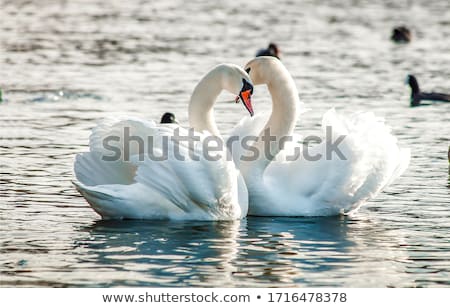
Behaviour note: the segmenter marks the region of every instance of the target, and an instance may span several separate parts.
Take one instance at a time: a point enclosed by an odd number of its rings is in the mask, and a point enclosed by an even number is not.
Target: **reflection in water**
[[[371,222],[352,221],[348,218],[265,218],[251,217],[243,221],[227,222],[194,222],[176,223],[172,222],[118,221],[98,222],[86,229],[89,237],[76,240],[77,251],[81,249],[87,258],[82,258],[78,266],[92,268],[92,275],[88,280],[78,282],[83,285],[191,286],[300,286],[341,286],[359,279],[361,284],[384,286],[401,281],[402,271],[376,273],[381,267],[374,262],[361,266],[360,262],[368,255],[373,255],[374,261],[379,257],[374,254],[374,249],[385,249],[376,243],[380,234],[370,237]],[[394,264],[403,258],[398,255],[384,256]],[[393,233],[382,235],[391,238],[391,246]],[[397,240],[401,240],[396,233]]]
[[[109,264],[112,268],[116,268],[120,271],[133,271],[138,277],[133,277],[133,281],[123,281],[124,284],[132,284],[165,286],[197,284],[201,286],[222,285],[232,285],[232,276],[235,271],[234,262],[237,252],[237,242],[239,229],[242,222],[237,221],[227,222],[175,222],[108,221],[104,222],[99,221],[89,229],[89,240],[77,240],[77,246],[90,250],[89,255],[95,254],[94,267],[100,267],[104,264]]]
[[[292,285],[307,282],[308,272],[318,273],[327,270],[332,261],[336,261],[336,257],[354,243],[347,240],[347,225],[345,217],[340,220],[335,218],[258,218],[250,219],[248,223],[247,234],[250,239],[243,248],[246,253],[246,262],[258,265],[254,274],[262,284],[267,279],[276,284],[288,284]],[[266,261],[261,264],[261,259]],[[344,259],[352,258],[349,256]]]

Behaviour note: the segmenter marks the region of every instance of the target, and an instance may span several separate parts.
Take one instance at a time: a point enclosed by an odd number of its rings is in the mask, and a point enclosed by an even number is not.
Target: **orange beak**
[[[252,108],[251,99],[251,90],[246,90],[239,93],[239,96],[236,97],[236,103],[238,103],[240,98],[240,101],[241,99],[243,103],[246,108],[252,117],[254,115],[253,106]]]

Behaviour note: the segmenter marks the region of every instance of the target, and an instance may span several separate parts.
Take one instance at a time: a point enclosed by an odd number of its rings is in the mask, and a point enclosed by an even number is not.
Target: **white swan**
[[[239,96],[252,116],[253,112],[250,99],[253,89],[248,74],[237,66],[230,64],[223,64],[216,67],[203,77],[193,92],[189,106],[189,116],[190,124],[195,130],[195,136],[190,136],[185,141],[167,137],[173,136],[179,131],[179,136],[189,136],[188,131],[175,124],[156,124],[152,121],[128,118],[129,119],[107,121],[94,128],[90,138],[90,151],[76,156],[74,167],[76,177],[75,186],[95,211],[101,215],[103,219],[158,219],[185,220],[227,220],[238,219],[246,216],[248,207],[248,194],[243,179],[233,162],[227,161],[226,149],[218,150],[221,160],[207,160],[201,147],[204,139],[211,135],[220,136],[213,117],[213,106],[217,97],[223,89]],[[134,141],[125,142],[126,136],[130,136]],[[196,136],[201,140],[190,143]],[[168,159],[161,159],[165,152]],[[198,156],[198,160],[190,157],[194,155]],[[149,153],[153,154],[153,159],[149,158]],[[181,156],[185,161],[180,160]]]
[[[266,84],[272,97],[272,113],[267,123],[262,122],[260,117],[243,119],[232,134],[241,136],[255,134],[260,137],[252,146],[262,154],[265,150],[261,137],[266,129],[270,128],[271,136],[276,136],[277,142],[271,142],[267,149],[268,155],[259,155],[257,159],[243,161],[241,156],[240,169],[246,182],[249,195],[249,215],[266,216],[327,216],[352,213],[370,198],[374,196],[405,170],[409,162],[409,150],[400,149],[395,138],[381,118],[377,118],[371,112],[355,114],[347,118],[339,115],[332,109],[325,114],[322,121],[323,131],[330,125],[332,129],[331,142],[336,142],[340,135],[346,136],[338,148],[344,155],[347,160],[343,160],[334,153],[330,159],[326,159],[326,140],[308,149],[310,156],[323,155],[321,159],[314,161],[309,161],[302,157],[290,161],[286,160],[287,148],[283,150],[283,146],[291,148],[295,143],[277,143],[284,136],[292,136],[296,121],[299,102],[298,93],[294,82],[288,71],[278,59],[271,57],[260,57],[252,60],[245,67],[255,85]],[[246,152],[242,150],[233,153],[234,158],[239,153],[250,157],[252,152]]]

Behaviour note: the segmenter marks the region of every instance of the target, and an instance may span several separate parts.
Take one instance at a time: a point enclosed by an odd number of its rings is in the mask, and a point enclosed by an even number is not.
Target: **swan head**
[[[242,79],[242,84],[243,84],[238,96],[237,96],[235,100],[237,104],[240,101],[242,101],[244,105],[252,117],[254,115],[253,106],[252,108],[251,100],[251,96],[253,93],[253,86],[251,83],[244,79]]]
[[[254,114],[253,107],[251,101],[251,97],[253,93],[253,84],[249,76],[243,69],[236,65],[230,65],[225,65],[227,74],[225,74],[225,78],[223,78],[223,88],[232,93],[236,95],[236,103],[242,102],[245,107],[252,117]]]
[[[279,59],[271,56],[260,56],[262,57],[257,57],[247,63],[244,69],[249,75],[254,85],[264,84],[268,84],[277,74],[275,74],[275,70],[280,69],[284,67]]]

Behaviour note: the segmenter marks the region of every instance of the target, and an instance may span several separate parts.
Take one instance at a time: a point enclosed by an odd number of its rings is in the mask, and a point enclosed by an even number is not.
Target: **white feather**
[[[243,218],[247,212],[247,198],[240,175],[232,162],[226,160],[226,150],[219,151],[222,159],[211,161],[206,158],[202,150],[203,141],[209,134],[195,133],[200,139],[193,148],[188,148],[188,141],[182,142],[168,137],[168,159],[161,161],[153,160],[148,157],[146,150],[150,143],[155,155],[163,154],[163,136],[173,136],[176,125],[158,125],[153,122],[136,119],[128,119],[114,122],[109,121],[101,124],[94,129],[90,141],[90,152],[77,155],[75,163],[76,187],[97,213],[107,220],[112,218],[194,220],[226,220]],[[104,138],[114,136],[122,140],[114,145],[124,151],[123,140],[125,128],[130,129],[130,136],[139,136],[144,141],[144,147],[140,149],[137,142],[130,150],[130,161],[119,160],[112,162],[105,161],[103,155],[110,155],[103,145]],[[175,148],[179,148],[181,155],[186,158],[185,162],[175,158]],[[194,161],[188,157],[190,151],[200,158]],[[180,135],[188,137],[188,131],[180,127]],[[148,137],[154,142],[151,144]]]

